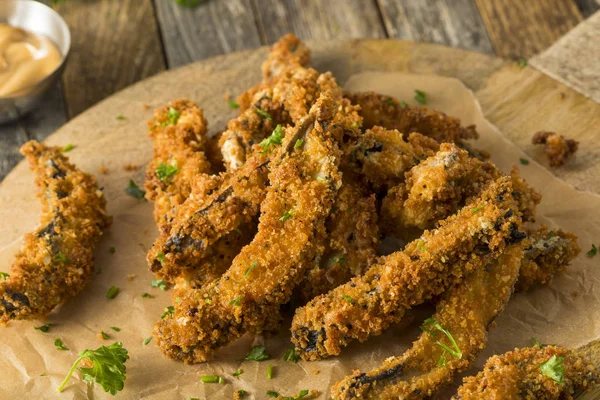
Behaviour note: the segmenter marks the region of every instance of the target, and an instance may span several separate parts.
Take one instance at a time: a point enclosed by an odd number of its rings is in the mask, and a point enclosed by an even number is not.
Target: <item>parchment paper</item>
[[[116,396],[125,399],[185,399],[189,397],[212,399],[231,398],[235,390],[243,389],[250,393],[244,398],[267,399],[266,390],[273,390],[288,396],[296,395],[301,389],[320,390],[320,399],[329,398],[329,386],[354,369],[368,370],[389,356],[401,354],[418,335],[421,322],[432,313],[431,309],[416,309],[408,321],[363,344],[356,343],[346,349],[340,357],[318,362],[291,364],[280,359],[289,346],[289,320],[279,336],[268,339],[245,337],[218,354],[215,360],[202,365],[188,366],[164,358],[152,340],[147,346],[142,343],[170,301],[168,293],[149,286],[154,276],[146,270],[145,253],[157,235],[152,216],[152,204],[130,198],[123,191],[130,177],[142,184],[143,167],[136,172],[124,172],[122,166],[136,160],[149,160],[152,147],[143,127],[150,111],[141,112],[141,105],[122,101],[122,109],[132,121],[120,126],[114,115],[104,115],[106,126],[93,128],[101,131],[91,144],[85,144],[85,128],[75,122],[71,133],[49,139],[54,144],[74,143],[79,147],[67,154],[83,168],[97,175],[106,192],[114,224],[96,249],[96,267],[101,271],[81,294],[51,314],[46,322],[55,324],[47,334],[33,329],[45,322],[14,322],[0,330],[0,398],[24,398],[97,399],[112,398],[97,385],[89,389],[76,373],[62,395],[56,389],[81,350],[121,341],[130,352],[125,389]],[[519,165],[522,175],[544,195],[538,214],[538,222],[571,231],[580,236],[580,245],[584,250],[567,273],[557,277],[551,285],[515,295],[491,332],[488,346],[476,362],[479,367],[489,355],[531,344],[531,335],[546,343],[577,346],[600,337],[600,255],[589,259],[585,254],[593,242],[600,245],[600,196],[579,192],[556,178],[531,159],[528,166]],[[461,118],[464,124],[475,123],[481,135],[476,147],[490,151],[494,162],[506,172],[525,155],[484,119],[472,93],[456,79],[395,73],[365,73],[352,77],[346,85],[349,90],[373,90],[397,97],[414,105],[414,89],[425,90],[430,106]],[[39,206],[34,198],[33,176],[21,164],[0,188],[0,271],[8,272],[23,233],[34,228],[39,214]],[[273,357],[264,362],[239,362],[254,343],[264,343]],[[220,375],[226,379],[226,385],[200,383],[200,375]],[[114,300],[107,300],[104,295],[113,284],[122,290]],[[58,351],[53,344],[55,338],[61,338],[70,351]],[[265,378],[268,364],[275,366],[273,380]],[[103,341],[97,338],[97,333],[102,330],[111,335],[111,339]],[[97,169],[102,164],[110,170],[107,176],[98,175]],[[237,378],[231,375],[239,367],[244,373]],[[155,295],[153,299],[140,297],[145,292]],[[115,255],[108,252],[111,245],[116,248]],[[120,327],[120,332],[111,331],[112,326]]]

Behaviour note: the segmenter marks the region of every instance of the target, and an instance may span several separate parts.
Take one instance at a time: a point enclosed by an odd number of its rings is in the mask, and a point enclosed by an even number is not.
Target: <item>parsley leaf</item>
[[[283,139],[285,135],[281,126],[278,124],[270,136],[266,138],[258,144],[264,148],[259,154],[266,154],[270,149],[270,145],[281,145]]]
[[[4,272],[0,272],[0,281],[2,281],[7,279],[11,276],[9,274]]]
[[[539,365],[542,374],[552,379],[560,384],[564,384],[564,374],[565,372],[564,367],[562,364],[564,360],[564,357],[556,357],[556,355],[552,355],[552,357],[547,361]]]
[[[157,166],[156,173],[157,175],[161,181],[165,181],[166,180],[175,174],[179,171],[175,161],[173,161],[172,164],[168,165],[163,162],[159,163],[158,168]]]
[[[285,361],[289,361],[295,363],[296,363],[300,360],[300,356],[297,355],[294,347],[292,347],[285,352],[283,357],[281,358]]]
[[[271,397],[274,398],[275,398],[279,397],[279,393],[277,392],[268,390],[267,392],[266,390],[266,394]]]
[[[168,316],[172,316],[174,313],[174,308],[173,306],[169,306],[165,309],[167,310],[161,315],[161,320],[163,320]]]
[[[237,297],[228,303],[231,305],[240,306],[241,306],[241,302],[243,298],[243,296],[241,295]]]
[[[476,213],[484,208],[484,206],[482,205],[477,207],[476,207],[472,209],[472,214],[476,214]]]
[[[416,95],[415,95],[414,99],[421,104],[425,105],[426,103],[427,105],[427,98],[425,92],[420,90],[415,90]]]
[[[426,319],[421,327],[423,331],[427,332],[435,338],[435,330],[442,332],[450,341],[452,345],[452,348],[443,343],[438,340],[436,344],[443,348],[446,351],[456,358],[462,358],[462,352],[458,346],[456,342],[450,332],[443,328],[439,322],[433,317]],[[433,330],[425,328],[429,326],[435,329]]]
[[[520,163],[523,165],[529,165],[529,160],[525,158],[520,158]]]
[[[115,118],[118,120],[122,121],[126,119],[124,115],[120,114]]]
[[[201,0],[173,0],[175,3],[183,7],[189,8],[193,8],[198,6],[200,4]]]
[[[351,304],[355,303],[354,302],[354,299],[350,296],[343,294],[342,293],[342,298]]]
[[[257,262],[253,262],[244,273],[244,277],[247,278],[251,271],[257,266]]]
[[[100,338],[101,336],[102,340],[106,340],[110,338],[110,335],[109,335],[103,331],[100,332]]]
[[[37,327],[34,326],[34,329],[38,330],[44,333],[47,333],[53,325],[52,323],[48,323],[41,326]]]
[[[401,108],[405,108],[409,106],[408,103],[404,102],[400,102],[399,105]]]
[[[534,347],[542,348],[546,346],[545,344],[541,344],[536,338],[532,336],[531,339],[533,341],[534,345]]]
[[[62,148],[61,151],[62,152],[68,152],[74,149],[76,147],[72,144],[68,144]]]
[[[168,284],[163,280],[152,280],[151,283],[151,287],[158,288],[164,291],[168,290],[169,288]]]
[[[145,292],[143,293],[142,293],[141,297],[146,298],[154,298],[155,296],[148,294],[150,293]]]
[[[273,121],[273,120],[272,116],[263,110],[261,109],[257,109],[256,112],[263,117],[271,121]]]
[[[286,211],[279,220],[281,221],[285,221],[291,218],[293,215],[294,210],[293,209],[289,209],[291,210]]]
[[[303,139],[297,139],[294,145],[295,150],[296,149],[299,148],[303,145],[304,141]]]
[[[212,375],[209,375],[205,376],[201,376],[201,381],[204,383],[217,383],[224,384],[225,382],[223,378],[219,376]]]
[[[172,125],[176,125],[176,124],[178,120],[181,115],[181,113],[172,107],[170,107],[167,113],[168,123],[168,124]]]
[[[244,360],[261,361],[269,360],[270,356],[266,350],[265,346],[259,345],[258,346],[254,346],[251,350],[244,358]]]
[[[391,106],[395,106],[396,103],[394,102],[392,98],[385,98],[384,100],[387,104]]]
[[[58,350],[68,350],[70,349],[65,346],[60,338],[56,338],[58,339],[55,339],[54,344]]]
[[[117,332],[119,332],[122,330],[118,327],[113,326],[112,328],[111,326],[111,329]]]
[[[149,344],[152,339],[152,336],[149,337],[145,339],[144,338],[143,344],[145,345]]]
[[[236,377],[242,374],[243,372],[243,370],[241,369],[237,369],[233,374],[232,372],[232,376]]]
[[[82,351],[58,389],[60,393],[77,368],[82,374],[83,380],[89,384],[95,382],[101,385],[105,391],[115,396],[118,391],[123,390],[126,371],[125,363],[129,358],[127,350],[123,348],[121,342],[117,342],[109,346],[102,346],[94,350],[86,350]],[[76,367],[84,358],[93,364],[90,368]]]
[[[58,252],[58,253],[55,258],[55,261],[64,263],[65,264],[70,264],[70,259],[61,252]]]
[[[589,257],[593,257],[597,254],[598,250],[596,246],[593,243],[591,249],[585,254]]]
[[[238,396],[242,396],[246,394],[246,391],[241,389],[237,391]]]
[[[130,179],[129,183],[126,189],[125,188],[125,193],[137,199],[143,199],[146,193],[144,190],[140,189],[138,185],[132,180]]]
[[[106,298],[109,299],[113,299],[119,294],[120,290],[119,288],[115,286],[111,286],[107,292],[106,294]]]
[[[228,102],[229,107],[232,109],[238,109],[240,107],[236,100],[234,99],[229,99]]]
[[[273,375],[273,365],[268,365],[267,371],[266,375],[267,379],[272,379]]]
[[[109,253],[114,254],[115,254],[116,250],[116,248],[111,246],[109,249]]]
[[[520,59],[518,62],[519,67],[521,68],[525,68],[528,64],[527,60],[523,59]]]
[[[155,259],[159,261],[162,266],[165,259],[165,254],[161,252],[160,252],[156,255]]]

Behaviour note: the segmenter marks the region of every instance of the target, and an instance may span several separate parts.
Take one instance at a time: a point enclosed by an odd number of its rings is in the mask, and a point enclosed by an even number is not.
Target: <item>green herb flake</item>
[[[52,323],[48,323],[41,326],[37,327],[34,326],[34,329],[38,330],[44,333],[47,333],[53,325]]]
[[[236,298],[229,302],[230,305],[241,306],[241,302],[243,298],[243,296],[239,295],[241,296],[236,297]]]
[[[564,384],[564,377],[565,371],[563,365],[564,357],[557,357],[556,355],[552,355],[552,357],[547,361],[539,365],[542,374],[550,378],[560,384]]]
[[[142,293],[141,297],[146,298],[154,298],[155,296],[148,294],[150,293],[145,292],[143,293]]]
[[[8,273],[4,272],[0,272],[0,281],[8,280],[7,279],[11,276]]]
[[[259,153],[264,154],[270,151],[272,145],[281,145],[283,139],[285,135],[281,126],[278,124],[270,136],[266,138],[258,144],[264,149]]]
[[[281,221],[285,221],[291,218],[293,215],[294,210],[293,209],[289,209],[291,210],[286,211],[279,220]]]
[[[416,92],[414,99],[421,104],[425,105],[426,103],[427,105],[427,100],[426,93],[423,91],[419,90],[415,90],[415,94]]]
[[[253,262],[247,269],[244,274],[244,277],[247,278],[251,271],[257,266],[257,262]]]
[[[238,396],[244,396],[247,392],[244,390],[241,389],[237,391]]]
[[[109,299],[113,299],[119,294],[120,290],[119,288],[115,286],[111,286],[107,292],[106,294],[106,298]]]
[[[344,256],[343,255],[339,255],[341,256],[334,257],[332,261],[336,264],[341,264],[345,263],[346,260]]]
[[[547,346],[546,344],[541,344],[536,338],[532,336],[531,339],[534,345],[534,347],[540,348],[540,349]]]
[[[593,257],[597,254],[598,250],[596,246],[593,243],[591,246],[591,249],[585,254],[589,257]]]
[[[156,255],[155,259],[159,261],[161,265],[163,265],[165,258],[165,254],[161,252],[160,252]]]
[[[428,247],[425,245],[425,241],[421,239],[418,239],[417,244],[417,249],[421,250],[422,251],[429,251]]]
[[[143,340],[143,345],[145,345],[149,344],[152,339],[152,336],[150,336]]]
[[[282,358],[285,361],[289,361],[295,363],[296,363],[302,358],[296,354],[295,349],[294,347],[289,348],[284,354]]]
[[[548,239],[552,238],[556,236],[556,232],[552,231],[550,231],[547,236],[547,240]]]
[[[55,256],[55,261],[64,263],[65,264],[69,264],[71,263],[70,259],[61,252],[57,252],[59,253]]]
[[[244,358],[244,360],[251,361],[263,361],[267,360],[271,357],[270,356],[266,350],[265,346],[259,345],[258,346],[254,346],[251,350]]]
[[[228,99],[228,106],[232,109],[239,109],[240,106],[239,105],[235,99]]]
[[[68,144],[62,148],[61,151],[62,152],[68,152],[74,149],[76,147],[72,144]]]
[[[401,108],[405,108],[409,107],[409,104],[405,102],[400,102],[399,105]]]
[[[266,376],[268,380],[273,378],[273,365],[268,365],[267,370]]]
[[[219,376],[213,375],[204,375],[206,376],[201,376],[200,378],[203,383],[220,383],[220,379],[221,380],[223,379]]]
[[[161,181],[164,181],[171,177],[179,171],[175,161],[172,162],[172,163],[168,165],[163,162],[159,163],[159,164],[155,172]]]
[[[168,316],[172,316],[174,313],[174,307],[172,306],[168,306],[165,311],[161,316],[161,320],[163,320]]]
[[[520,59],[518,62],[518,66],[521,68],[525,68],[528,64],[527,60],[523,59]]]
[[[111,329],[117,332],[119,332],[122,330],[118,327],[114,326],[112,327],[111,328]]]
[[[294,148],[297,149],[301,147],[303,145],[304,141],[303,139],[297,139],[294,145]]]
[[[126,119],[124,115],[121,114],[117,116],[116,119],[122,121]]]
[[[525,158],[520,158],[520,163],[523,165],[529,165],[529,160]]]
[[[196,7],[200,4],[201,0],[173,0],[174,2],[182,7],[188,8],[192,8]]]
[[[232,376],[236,377],[242,374],[243,372],[243,370],[238,368],[237,370],[232,373]]]
[[[109,249],[109,253],[114,254],[115,254],[116,250],[116,248],[111,246]]]
[[[358,128],[359,126],[358,122],[353,122],[351,126],[355,128]]]
[[[102,340],[106,340],[110,338],[110,335],[109,335],[103,331],[100,332],[100,338],[101,336]]]
[[[342,298],[351,304],[355,303],[354,302],[354,299],[351,297],[347,295],[343,294],[342,293]]]
[[[387,103],[387,104],[391,106],[395,106],[396,104],[392,98],[387,98],[383,100]]]
[[[56,338],[58,339],[55,339],[54,344],[57,349],[60,350],[65,351],[70,349],[65,346],[60,338]]]
[[[322,182],[326,182],[327,180],[326,178],[321,176],[317,176],[316,179],[318,181]]]
[[[476,214],[476,213],[484,208],[483,204],[482,206],[479,206],[472,209],[472,214]]]
[[[436,366],[439,367],[446,366],[446,362],[447,362],[445,355],[446,354],[446,350],[444,350],[437,362]]]
[[[448,338],[452,345],[452,348],[438,340],[436,344],[443,348],[447,352],[456,358],[462,358],[462,352],[458,346],[455,340],[448,330],[444,329],[438,321],[433,317],[426,319],[421,327],[423,331],[427,332],[435,338],[435,332],[436,330],[441,332]],[[434,329],[427,329],[428,326]]]
[[[280,397],[279,396],[279,393],[274,391],[268,390],[267,389],[266,393],[269,397],[276,398]]]
[[[123,390],[125,378],[126,368],[124,364],[129,358],[127,350],[123,348],[121,342],[117,342],[109,346],[102,346],[94,350],[87,350],[82,351],[58,389],[60,393],[76,369],[81,372],[83,380],[89,384],[95,382],[101,385],[105,391],[115,396],[118,391]],[[92,366],[88,368],[76,367],[83,359],[87,359]]]
[[[151,283],[151,287],[155,288],[159,288],[161,290],[165,291],[169,289],[169,287],[167,283],[163,280],[152,280]]]
[[[138,185],[132,180],[130,178],[127,188],[125,189],[125,193],[137,199],[143,199],[146,193],[144,190],[140,189]]]
[[[172,107],[169,107],[169,109],[167,113],[168,123],[168,124],[172,125],[176,125],[176,124],[178,120],[181,115],[181,113]]]
[[[256,112],[261,116],[271,121],[273,121],[273,120],[272,116],[263,110],[261,109],[257,109]]]
[[[204,301],[206,304],[211,304],[212,302],[213,301],[209,298],[205,298]]]

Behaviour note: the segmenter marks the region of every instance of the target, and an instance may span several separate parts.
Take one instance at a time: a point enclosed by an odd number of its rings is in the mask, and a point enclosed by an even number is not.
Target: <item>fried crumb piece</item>
[[[128,274],[127,277],[128,280],[131,281],[136,278],[136,274]]]
[[[104,166],[103,165],[98,168],[99,173],[103,175],[107,175],[108,173],[108,169]]]
[[[320,370],[316,369],[312,371],[313,375],[318,375],[320,372]]]
[[[127,164],[125,165],[124,165],[123,169],[128,172],[135,171],[137,171],[140,167],[139,165],[133,164]]]
[[[562,135],[553,132],[541,131],[534,134],[532,141],[533,144],[544,144],[544,151],[548,158],[551,167],[558,167],[564,165],[568,158],[578,150],[579,142],[575,140],[566,138]]]
[[[151,107],[147,104],[143,104],[142,106],[143,110],[149,110],[150,108]]]
[[[105,340],[103,333],[104,332],[98,332],[97,334],[97,338],[100,340]]]
[[[494,321],[490,324],[490,328],[491,328],[493,329],[497,327],[497,323]]]
[[[573,291],[572,293],[572,297],[577,297],[579,296],[579,292],[577,291]]]

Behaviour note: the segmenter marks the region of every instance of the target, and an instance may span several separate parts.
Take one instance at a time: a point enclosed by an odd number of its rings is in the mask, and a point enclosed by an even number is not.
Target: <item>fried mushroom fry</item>
[[[507,247],[505,252],[483,269],[478,269],[471,274],[460,284],[444,293],[442,300],[436,305],[436,313],[422,325],[423,333],[403,355],[386,359],[381,366],[367,373],[355,372],[332,387],[332,398],[338,400],[359,399],[423,399],[432,397],[441,386],[451,383],[456,375],[470,367],[476,357],[485,346],[489,327],[491,323],[503,310],[509,300],[520,269],[523,253],[522,244]]]
[[[399,321],[407,309],[422,303],[442,293],[451,286],[460,282],[470,272],[485,267],[490,260],[498,256],[507,245],[521,241],[526,235],[520,231],[520,219],[515,210],[515,204],[511,196],[512,186],[509,178],[505,177],[492,183],[479,198],[456,214],[441,222],[438,229],[426,232],[418,239],[408,244],[404,250],[381,258],[364,274],[314,299],[305,306],[297,309],[292,322],[292,341],[298,354],[305,360],[313,360],[339,354],[344,347],[354,340],[364,341],[371,336],[379,334],[391,324]]]
[[[146,175],[146,198],[150,201],[154,201],[154,218],[158,226],[168,230],[168,221],[167,214],[175,207],[183,203],[190,193],[193,180],[196,175],[210,172],[211,166],[204,153],[207,142],[207,123],[201,108],[191,101],[187,100],[176,100],[154,112],[154,118],[148,122],[149,134],[154,144],[154,156],[147,168]]]
[[[565,164],[566,161],[578,150],[579,142],[575,140],[566,138],[562,135],[553,132],[541,131],[534,134],[532,141],[533,144],[540,144],[544,145],[544,151],[548,158],[551,167],[559,167]]]
[[[336,96],[334,92],[325,92],[311,109],[309,114],[295,129],[289,129],[275,159],[271,164],[269,176],[270,184],[264,201],[257,234],[249,245],[245,246],[234,260],[229,270],[218,280],[200,290],[189,290],[175,305],[174,314],[157,323],[153,332],[162,351],[171,358],[180,359],[187,363],[203,362],[210,358],[214,351],[238,338],[245,332],[259,332],[269,325],[270,316],[279,313],[279,306],[289,300],[293,289],[305,275],[307,269],[315,255],[314,241],[325,229],[324,221],[329,213],[337,191],[341,184],[341,175],[338,170],[340,151],[336,138],[341,135],[335,131],[346,130],[332,122],[343,107],[340,106],[341,96]],[[296,146],[300,139],[302,146]]]
[[[590,361],[577,351],[558,346],[535,347],[516,349],[501,355],[491,357],[486,363],[483,370],[474,376],[464,378],[463,383],[452,400],[477,400],[482,399],[523,400],[527,399],[544,400],[573,399],[577,392],[588,390],[600,382],[600,372]]]
[[[0,283],[0,321],[5,324],[12,320],[44,318],[55,308],[77,294],[86,286],[93,274],[93,250],[103,232],[112,222],[106,211],[105,199],[94,177],[79,170],[65,158],[58,147],[48,147],[35,141],[30,141],[21,147],[21,153],[25,156],[36,176],[36,184],[39,188],[38,196],[42,204],[42,215],[39,227],[32,232],[25,235],[23,247],[17,254],[11,269],[10,278]]]

